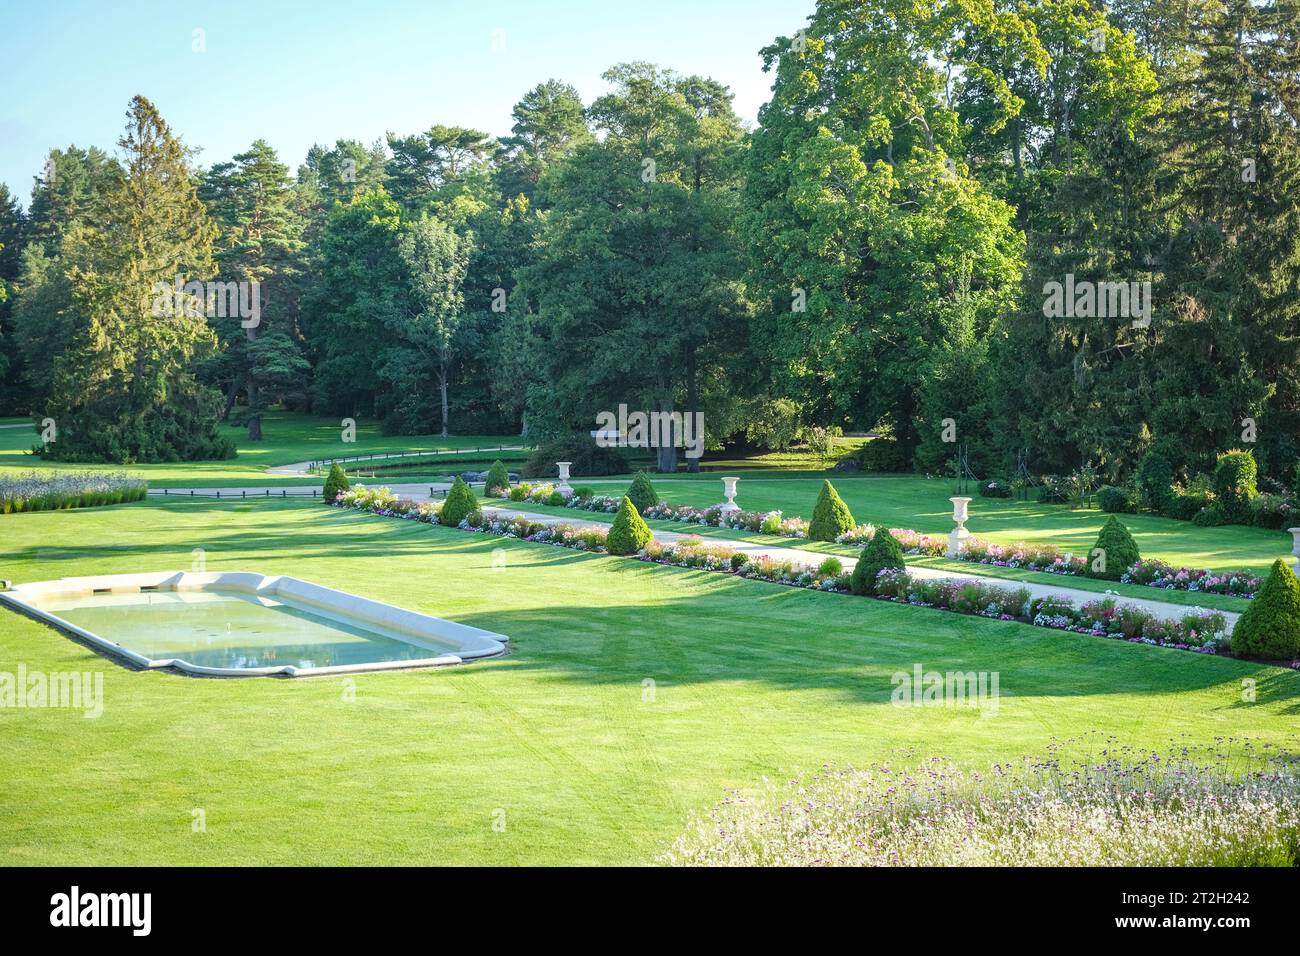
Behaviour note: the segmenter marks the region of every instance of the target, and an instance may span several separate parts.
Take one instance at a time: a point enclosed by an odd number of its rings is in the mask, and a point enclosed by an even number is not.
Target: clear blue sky
[[[220,2],[0,0],[0,177],[25,205],[48,148],[73,144],[114,149],[131,95],[142,92],[207,165],[226,160],[258,137],[266,139],[294,171],[311,145],[349,137],[369,144],[389,131],[408,135],[437,123],[477,127],[497,136],[508,132],[512,105],[532,86],[552,76],[575,85],[587,103],[606,88],[599,75],[615,62],[642,59],[683,72],[707,74],[733,88],[738,114],[752,122],[771,87],[756,52],[778,35],[791,35],[804,24],[815,0],[319,0],[227,0]],[[193,30],[205,31],[206,53],[193,52]]]

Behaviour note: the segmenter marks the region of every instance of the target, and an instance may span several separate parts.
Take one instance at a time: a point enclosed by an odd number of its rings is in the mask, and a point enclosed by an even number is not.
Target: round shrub
[[[555,507],[562,507],[566,505],[568,500],[563,493],[557,490],[550,493],[547,497],[546,504]]]
[[[819,495],[809,527],[808,539],[833,542],[841,535],[853,529],[856,523],[848,507],[840,497],[830,482],[826,480]]]
[[[1272,660],[1294,660],[1300,657],[1300,582],[1284,560],[1279,559],[1274,562],[1269,575],[1247,609],[1238,620],[1231,637],[1233,652],[1244,657]]]
[[[445,526],[455,527],[464,519],[478,510],[477,501],[471,489],[458,475],[448,492],[444,503],[439,513],[439,522]]]
[[[818,567],[817,572],[819,576],[826,577],[832,577],[840,575],[843,569],[842,561],[834,557],[827,557]]]
[[[639,513],[643,513],[648,508],[658,504],[660,500],[648,476],[642,471],[638,471],[634,476],[632,483],[627,495]]]
[[[1098,490],[1097,496],[1099,507],[1104,511],[1110,513],[1131,513],[1136,511],[1138,506],[1137,495],[1128,489],[1109,485],[1105,485]]]
[[[978,489],[980,496],[992,498],[1010,498],[1013,492],[1010,482],[1002,479],[990,479],[980,483]]]
[[[496,460],[488,470],[485,480],[485,497],[507,497],[510,489],[510,482],[509,473],[504,463],[500,460]]]
[[[596,494],[596,490],[588,486],[579,486],[574,489],[574,498],[584,501],[592,499]]]
[[[860,557],[850,579],[850,590],[856,595],[874,595],[876,590],[876,579],[879,572],[887,568],[905,571],[905,565],[902,547],[887,528],[880,527],[876,531]]]
[[[1139,550],[1129,531],[1113,514],[1101,530],[1093,549],[1088,554],[1085,566],[1085,576],[1114,580],[1119,580],[1122,574],[1140,558]]]
[[[332,464],[324,484],[323,493],[323,499],[328,504],[333,504],[336,500],[338,495],[350,489],[350,483],[343,469],[338,463]]]
[[[606,548],[611,555],[632,555],[638,552],[653,540],[653,534],[629,498],[624,496],[619,510],[610,528],[606,541]]]

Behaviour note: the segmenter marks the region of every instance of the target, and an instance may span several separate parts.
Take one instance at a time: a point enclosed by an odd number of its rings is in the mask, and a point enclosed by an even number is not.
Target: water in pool
[[[302,669],[437,657],[449,649],[423,645],[338,621],[282,600],[220,590],[182,591],[157,591],[97,595],[82,598],[41,602],[42,609],[103,638],[155,660],[178,658],[201,667],[248,668],[292,665]]]

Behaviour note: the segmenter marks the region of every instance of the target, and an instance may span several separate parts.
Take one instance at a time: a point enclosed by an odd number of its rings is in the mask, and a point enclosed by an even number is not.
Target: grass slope
[[[444,670],[301,680],[205,680],[124,670],[37,622],[0,610],[0,670],[103,671],[106,703],[97,721],[66,710],[0,709],[0,861],[7,864],[646,863],[667,846],[691,811],[713,805],[726,789],[829,764],[860,764],[908,749],[976,766],[1042,751],[1049,741],[1094,730],[1136,747],[1158,747],[1183,734],[1194,743],[1243,735],[1295,750],[1300,674],[1244,663],[651,565],[295,503],[147,503],[102,509],[5,517],[0,576],[21,581],[66,575],[190,567],[192,549],[205,548],[208,570],[244,569],[287,574],[509,634],[515,650],[510,658]],[[960,708],[891,706],[891,675],[916,663],[935,670],[998,671],[1003,697],[995,717]],[[1242,703],[1244,678],[1258,681],[1258,703]],[[194,809],[205,810],[207,833],[191,832]]]

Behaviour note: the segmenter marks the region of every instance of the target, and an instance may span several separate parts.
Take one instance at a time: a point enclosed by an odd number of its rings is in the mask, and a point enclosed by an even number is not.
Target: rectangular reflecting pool
[[[267,577],[246,572],[203,574],[171,573],[74,578],[20,585],[0,595],[0,599],[147,667],[173,667],[196,674],[235,676],[279,674],[293,676],[456,663],[504,652],[506,638],[501,635],[395,607],[287,577]]]

